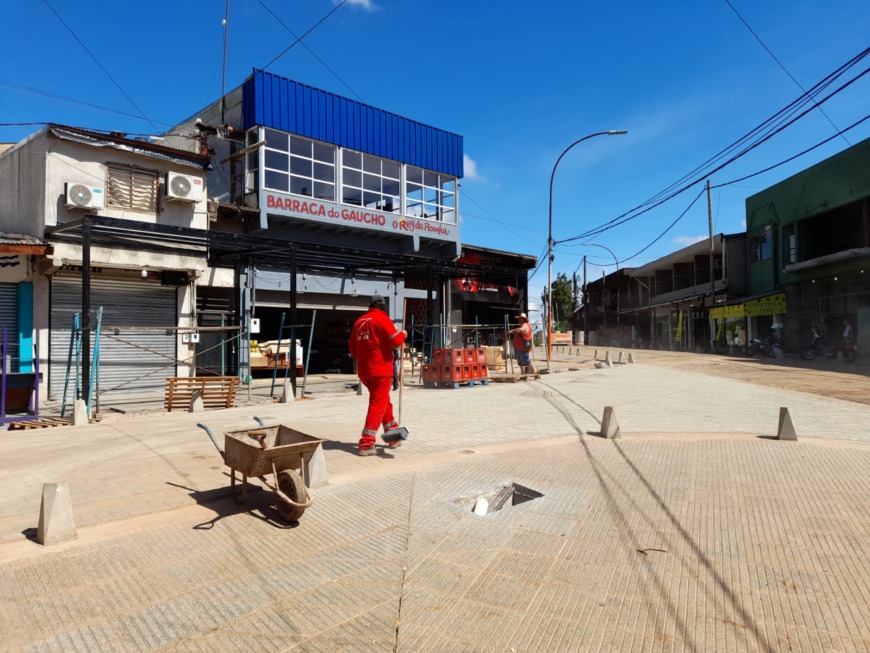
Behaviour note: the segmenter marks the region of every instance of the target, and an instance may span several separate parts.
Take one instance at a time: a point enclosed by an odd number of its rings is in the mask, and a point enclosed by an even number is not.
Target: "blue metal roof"
[[[458,177],[463,177],[463,137],[386,111],[263,71],[256,70],[243,84],[243,125],[246,130],[258,125],[297,134],[321,141]]]

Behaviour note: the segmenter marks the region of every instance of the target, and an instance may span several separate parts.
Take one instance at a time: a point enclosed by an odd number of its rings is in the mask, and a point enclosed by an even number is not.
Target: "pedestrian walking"
[[[369,390],[369,402],[363,430],[358,445],[358,453],[362,456],[375,455],[378,430],[382,425],[385,432],[401,428],[394,416],[390,395],[394,372],[394,348],[400,348],[408,335],[405,330],[398,330],[386,312],[386,301],[381,295],[375,295],[371,298],[369,310],[354,323],[349,341],[349,351],[357,362],[358,373],[361,383]],[[390,449],[400,445],[400,440],[388,442]]]

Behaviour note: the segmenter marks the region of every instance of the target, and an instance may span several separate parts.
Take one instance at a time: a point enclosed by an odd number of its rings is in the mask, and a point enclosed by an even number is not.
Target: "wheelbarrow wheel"
[[[306,488],[303,480],[299,474],[294,470],[283,470],[277,474],[278,487],[281,492],[295,502],[301,504],[306,502],[307,496]],[[282,518],[290,522],[298,521],[301,517],[305,510],[305,507],[295,506],[288,503],[276,494],[277,509]]]

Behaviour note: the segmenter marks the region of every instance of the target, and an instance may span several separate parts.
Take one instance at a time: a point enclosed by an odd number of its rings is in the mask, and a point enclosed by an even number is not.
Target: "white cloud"
[[[478,174],[477,167],[477,163],[466,154],[463,154],[464,178],[467,180],[479,180],[484,179]]]
[[[358,7],[366,11],[374,11],[379,8],[370,0],[347,0],[347,4],[353,6]],[[333,0],[334,4],[338,5],[340,2],[340,0]]]
[[[672,244],[676,245],[687,246],[691,245],[698,242],[708,239],[710,237],[707,235],[703,235],[699,236],[681,236],[677,237],[672,240]]]

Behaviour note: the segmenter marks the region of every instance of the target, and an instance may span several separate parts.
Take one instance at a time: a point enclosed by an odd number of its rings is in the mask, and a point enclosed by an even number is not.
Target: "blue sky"
[[[556,159],[574,140],[602,130],[627,129],[628,135],[593,138],[573,148],[558,165],[553,190],[553,237],[558,241],[577,236],[638,207],[800,97],[802,91],[738,17],[738,13],[796,81],[807,90],[869,46],[870,4],[865,0],[718,0],[575,2],[367,0],[315,0],[230,0],[226,88],[235,88],[257,67],[463,135],[467,160],[460,201],[463,242],[538,256],[545,252],[548,230],[549,181]],[[156,0],[146,3],[89,0],[8,2],[0,88],[0,141],[16,142],[39,127],[15,124],[51,122],[153,135],[191,115],[221,94],[224,0]],[[556,247],[554,273],[573,274],[587,254],[590,278],[614,269],[613,257],[602,248],[578,246],[589,239],[614,251],[622,267],[638,266],[707,235],[707,200],[702,195],[670,231],[637,258],[626,260],[659,236],[687,207],[703,186],[701,181],[685,193],[614,229]],[[817,109],[710,178],[714,186],[772,166],[834,135],[870,113],[870,78],[867,74],[824,104],[826,117]],[[760,176],[713,190],[714,232],[743,232],[746,197],[849,146],[838,138],[798,159]],[[870,136],[870,119],[844,135],[852,145]],[[532,300],[538,297],[547,277],[545,264],[531,281]],[[831,90],[868,68],[870,56],[849,71]],[[302,41],[275,60],[294,40],[335,10]]]

